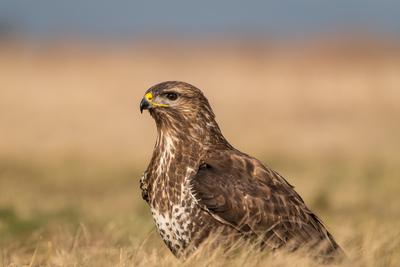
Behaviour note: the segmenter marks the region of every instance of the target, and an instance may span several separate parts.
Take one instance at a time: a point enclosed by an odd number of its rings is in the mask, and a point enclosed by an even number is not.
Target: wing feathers
[[[317,217],[306,206],[301,198],[284,178],[274,171],[265,167],[258,161],[237,151],[230,150],[224,153],[219,153],[216,157],[205,160],[207,168],[202,167],[192,179],[192,189],[197,197],[197,203],[219,221],[236,229],[244,234],[250,234],[262,239],[267,246],[275,248],[290,244],[290,247],[294,249],[306,243],[318,243],[326,240],[333,252],[338,246]]]

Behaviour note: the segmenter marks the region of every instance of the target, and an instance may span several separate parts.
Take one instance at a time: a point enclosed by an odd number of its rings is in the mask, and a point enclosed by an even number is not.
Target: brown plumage
[[[215,120],[214,114],[207,99],[200,90],[189,84],[181,82],[164,82],[148,89],[140,105],[141,111],[147,108],[157,124],[157,138],[151,161],[141,180],[142,195],[149,205],[158,230],[164,241],[176,256],[183,257],[198,247],[200,243],[212,233],[217,232],[226,237],[231,236],[258,241],[262,247],[272,249],[285,248],[292,250],[302,247],[312,248],[315,255],[330,258],[342,253],[340,248],[317,216],[309,210],[302,199],[285,179],[275,171],[265,166],[258,160],[233,148],[223,136]]]

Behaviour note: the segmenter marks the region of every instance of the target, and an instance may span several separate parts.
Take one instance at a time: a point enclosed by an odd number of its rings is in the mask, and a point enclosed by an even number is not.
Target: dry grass
[[[288,177],[311,208],[320,215],[349,256],[343,266],[400,266],[400,141],[400,55],[395,51],[321,48],[305,49],[284,49],[252,47],[199,47],[175,46],[167,51],[157,46],[143,46],[115,49],[71,48],[30,48],[14,45],[2,45],[0,52],[0,266],[168,266],[172,265],[193,266],[217,265],[226,266],[294,266],[314,266],[307,258],[296,255],[257,253],[249,245],[229,255],[205,248],[185,262],[178,262],[165,247],[158,237],[147,208],[138,191],[138,179],[149,160],[155,137],[154,124],[148,115],[139,115],[138,105],[143,93],[150,85],[165,80],[183,80],[193,83],[204,90],[215,110],[223,132],[236,147],[259,158]]]

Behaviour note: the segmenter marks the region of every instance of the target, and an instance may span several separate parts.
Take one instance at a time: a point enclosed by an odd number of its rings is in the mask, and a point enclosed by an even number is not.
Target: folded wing
[[[305,245],[312,247],[318,246],[324,254],[336,253],[339,247],[317,216],[308,209],[300,196],[296,193],[294,189],[284,178],[274,171],[264,166],[257,160],[235,150],[229,150],[217,154],[205,160],[192,180],[192,191],[202,209],[208,211],[215,219],[228,226],[234,228],[245,236],[251,236],[260,240],[264,245],[273,249],[285,246],[293,250]]]

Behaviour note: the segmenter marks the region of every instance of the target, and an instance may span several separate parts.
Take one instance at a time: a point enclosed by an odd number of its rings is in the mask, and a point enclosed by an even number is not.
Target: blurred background
[[[202,89],[213,107],[224,135],[237,148],[258,158],[279,172],[294,184],[309,206],[321,216],[338,241],[361,266],[386,266],[400,264],[400,243],[392,238],[399,240],[400,180],[400,1],[246,1],[129,1],[125,0],[103,1],[0,0],[0,266],[39,265],[64,266],[70,265],[109,266],[123,262],[129,264],[154,264],[162,260],[172,264],[174,260],[159,239],[148,209],[138,190],[140,176],[147,167],[155,141],[156,129],[150,115],[139,113],[139,103],[146,89],[157,83],[168,80],[186,81]]]

